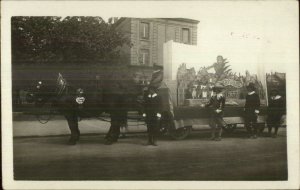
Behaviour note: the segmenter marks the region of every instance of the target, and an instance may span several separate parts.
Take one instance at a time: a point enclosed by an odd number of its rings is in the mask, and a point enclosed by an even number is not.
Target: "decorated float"
[[[173,42],[167,42],[165,46],[164,52],[170,52],[164,55],[164,77],[163,84],[159,90],[163,98],[164,110],[167,120],[162,121],[162,127],[172,127],[176,128],[176,132],[174,132],[170,135],[175,139],[183,139],[189,134],[191,130],[197,128],[196,126],[209,124],[210,112],[209,108],[205,108],[204,106],[209,100],[213,94],[212,89],[216,83],[221,84],[224,86],[223,92],[226,97],[226,100],[224,112],[224,120],[226,123],[225,131],[231,132],[239,125],[243,126],[244,122],[243,117],[243,111],[245,102],[245,98],[247,94],[246,87],[250,82],[255,84],[257,93],[259,94],[261,105],[260,113],[258,119],[259,126],[261,131],[265,128],[267,100],[266,97],[266,77],[265,73],[253,74],[246,70],[245,73],[236,73],[232,70],[228,60],[219,55],[215,63],[208,65],[198,63],[192,64],[176,61],[176,52],[172,51],[174,44]],[[197,65],[198,69],[192,66]],[[260,72],[264,72],[262,69]]]

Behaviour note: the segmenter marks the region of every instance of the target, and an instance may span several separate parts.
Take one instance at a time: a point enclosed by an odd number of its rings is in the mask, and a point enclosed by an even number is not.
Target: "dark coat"
[[[268,118],[267,122],[270,123],[280,123],[280,120],[283,115],[284,115],[285,111],[285,102],[283,98],[284,97],[281,97],[277,99],[273,99],[271,98],[269,99],[268,112]]]
[[[209,107],[211,106],[213,110],[212,111],[212,116],[217,116],[222,117],[223,115],[223,110],[225,106],[225,97],[222,95],[218,100],[217,95],[215,95],[211,97],[209,102],[204,106]],[[222,111],[220,113],[216,113],[217,108],[218,109]]]
[[[161,115],[161,97],[156,93],[152,94],[148,93],[146,93],[144,99],[144,112],[146,115],[146,121],[147,123],[152,121],[156,121],[158,118],[157,119],[157,114],[160,113]]]
[[[246,123],[251,122],[256,122],[257,120],[257,113],[255,113],[255,110],[259,110],[260,106],[260,99],[258,95],[258,94],[255,93],[250,95],[248,93],[246,97],[245,108],[245,115]]]
[[[250,114],[255,113],[255,110],[259,110],[260,106],[260,99],[258,95],[258,94],[255,93],[250,95],[248,94],[247,93],[245,105],[244,109],[245,107],[245,112]]]

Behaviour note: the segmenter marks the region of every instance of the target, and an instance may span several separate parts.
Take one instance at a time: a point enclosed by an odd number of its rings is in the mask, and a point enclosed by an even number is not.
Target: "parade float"
[[[256,91],[259,95],[261,104],[260,113],[258,117],[258,121],[261,131],[265,128],[267,100],[266,91],[266,76],[263,70],[260,70],[261,73],[256,74],[252,74],[245,69],[245,73],[235,73],[232,69],[227,59],[219,55],[215,63],[206,65],[201,63],[191,64],[176,58],[177,53],[173,50],[175,42],[170,41],[165,44],[164,51],[164,78],[162,86],[160,88],[160,93],[163,98],[164,110],[167,114],[168,121],[162,121],[162,125],[166,127],[168,125],[175,127],[177,130],[170,135],[175,139],[183,139],[189,134],[191,130],[197,128],[196,126],[209,124],[210,112],[209,108],[205,108],[204,106],[209,100],[213,94],[212,89],[216,83],[224,85],[223,93],[226,98],[224,113],[224,120],[226,123],[225,131],[231,132],[239,125],[243,126],[244,122],[243,117],[245,100],[247,93],[246,87],[250,82],[255,83]],[[198,66],[198,70],[193,66]],[[184,54],[189,55],[189,53]]]

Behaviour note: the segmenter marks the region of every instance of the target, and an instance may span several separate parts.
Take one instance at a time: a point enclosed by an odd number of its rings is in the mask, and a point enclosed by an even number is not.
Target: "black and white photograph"
[[[186,1],[111,1],[53,1],[47,2],[25,1],[3,1],[1,8],[1,55],[2,157],[3,189],[199,189],[294,189],[299,187],[299,16],[297,1]]]

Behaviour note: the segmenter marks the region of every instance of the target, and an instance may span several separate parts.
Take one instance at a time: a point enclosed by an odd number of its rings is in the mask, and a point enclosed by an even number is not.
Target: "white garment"
[[[281,98],[281,96],[279,95],[275,95],[277,96],[272,96],[271,99],[273,100],[277,100]]]
[[[222,95],[224,94],[220,93],[218,95],[217,93],[217,98],[218,100],[224,96]]]
[[[149,98],[153,98],[157,96],[157,93],[153,93],[155,94],[149,94],[148,96]]]

